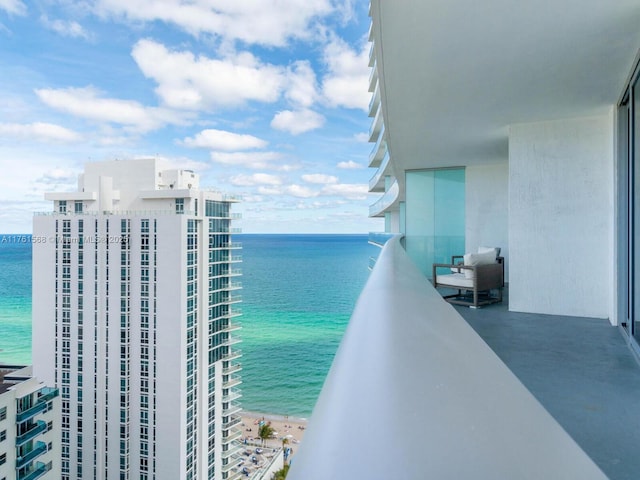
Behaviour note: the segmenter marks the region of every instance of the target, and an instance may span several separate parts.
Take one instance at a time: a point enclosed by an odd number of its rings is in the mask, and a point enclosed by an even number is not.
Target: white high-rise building
[[[232,320],[240,314],[232,305],[239,302],[238,244],[231,243],[231,204],[236,200],[218,192],[199,190],[199,176],[188,170],[170,170],[155,159],[88,163],[79,179],[77,192],[46,194],[45,199],[53,201],[53,211],[34,217],[33,280],[33,372],[46,383],[60,388],[62,407],[62,479],[136,480],[141,479],[230,479],[238,475],[233,457],[238,454],[239,423],[238,356],[232,332],[240,327]]]

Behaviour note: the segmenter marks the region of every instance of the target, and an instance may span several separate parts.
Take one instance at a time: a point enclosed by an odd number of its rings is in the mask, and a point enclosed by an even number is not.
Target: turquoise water
[[[307,417],[312,409],[358,296],[368,277],[368,257],[378,253],[378,249],[367,244],[367,235],[256,235],[242,234],[233,238],[243,244],[243,296],[241,324],[242,350],[243,405],[246,410]],[[31,333],[31,244],[5,240],[14,236],[0,236],[0,361],[7,363],[30,363]]]
[[[30,237],[7,235],[0,235],[0,362],[14,364],[29,364],[31,360],[31,243],[23,241]]]

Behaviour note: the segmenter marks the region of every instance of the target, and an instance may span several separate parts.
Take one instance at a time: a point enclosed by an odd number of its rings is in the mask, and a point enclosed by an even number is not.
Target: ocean
[[[358,296],[368,277],[368,257],[377,255],[379,249],[367,243],[367,235],[271,234],[242,234],[234,236],[234,241],[243,243],[242,316],[238,318],[243,327],[239,334],[243,341],[239,346],[242,351],[242,405],[247,411],[306,417],[310,415]],[[0,236],[0,363],[27,364],[31,362],[31,243],[13,235]]]

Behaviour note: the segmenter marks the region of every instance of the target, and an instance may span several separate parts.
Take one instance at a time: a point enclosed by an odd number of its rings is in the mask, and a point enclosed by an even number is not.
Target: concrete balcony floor
[[[508,295],[504,302],[476,310],[458,306],[454,307],[531,392],[595,462],[611,480],[637,480],[640,476],[640,366],[627,345],[622,333],[618,327],[612,327],[607,320],[508,312]]]

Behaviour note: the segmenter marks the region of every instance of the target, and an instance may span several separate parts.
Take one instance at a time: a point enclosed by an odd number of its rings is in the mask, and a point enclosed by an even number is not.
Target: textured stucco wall
[[[466,203],[465,208],[465,252],[475,252],[479,246],[488,246],[501,247],[501,256],[505,257],[505,281],[508,282],[509,260],[508,229],[508,176],[509,168],[506,161],[495,165],[467,166],[465,170],[466,185],[465,190]]]
[[[614,169],[613,124],[613,112],[602,116],[515,125],[510,128],[509,147],[509,194],[510,310],[518,311],[577,316],[611,317],[612,297],[611,290],[613,255],[613,175]]]

